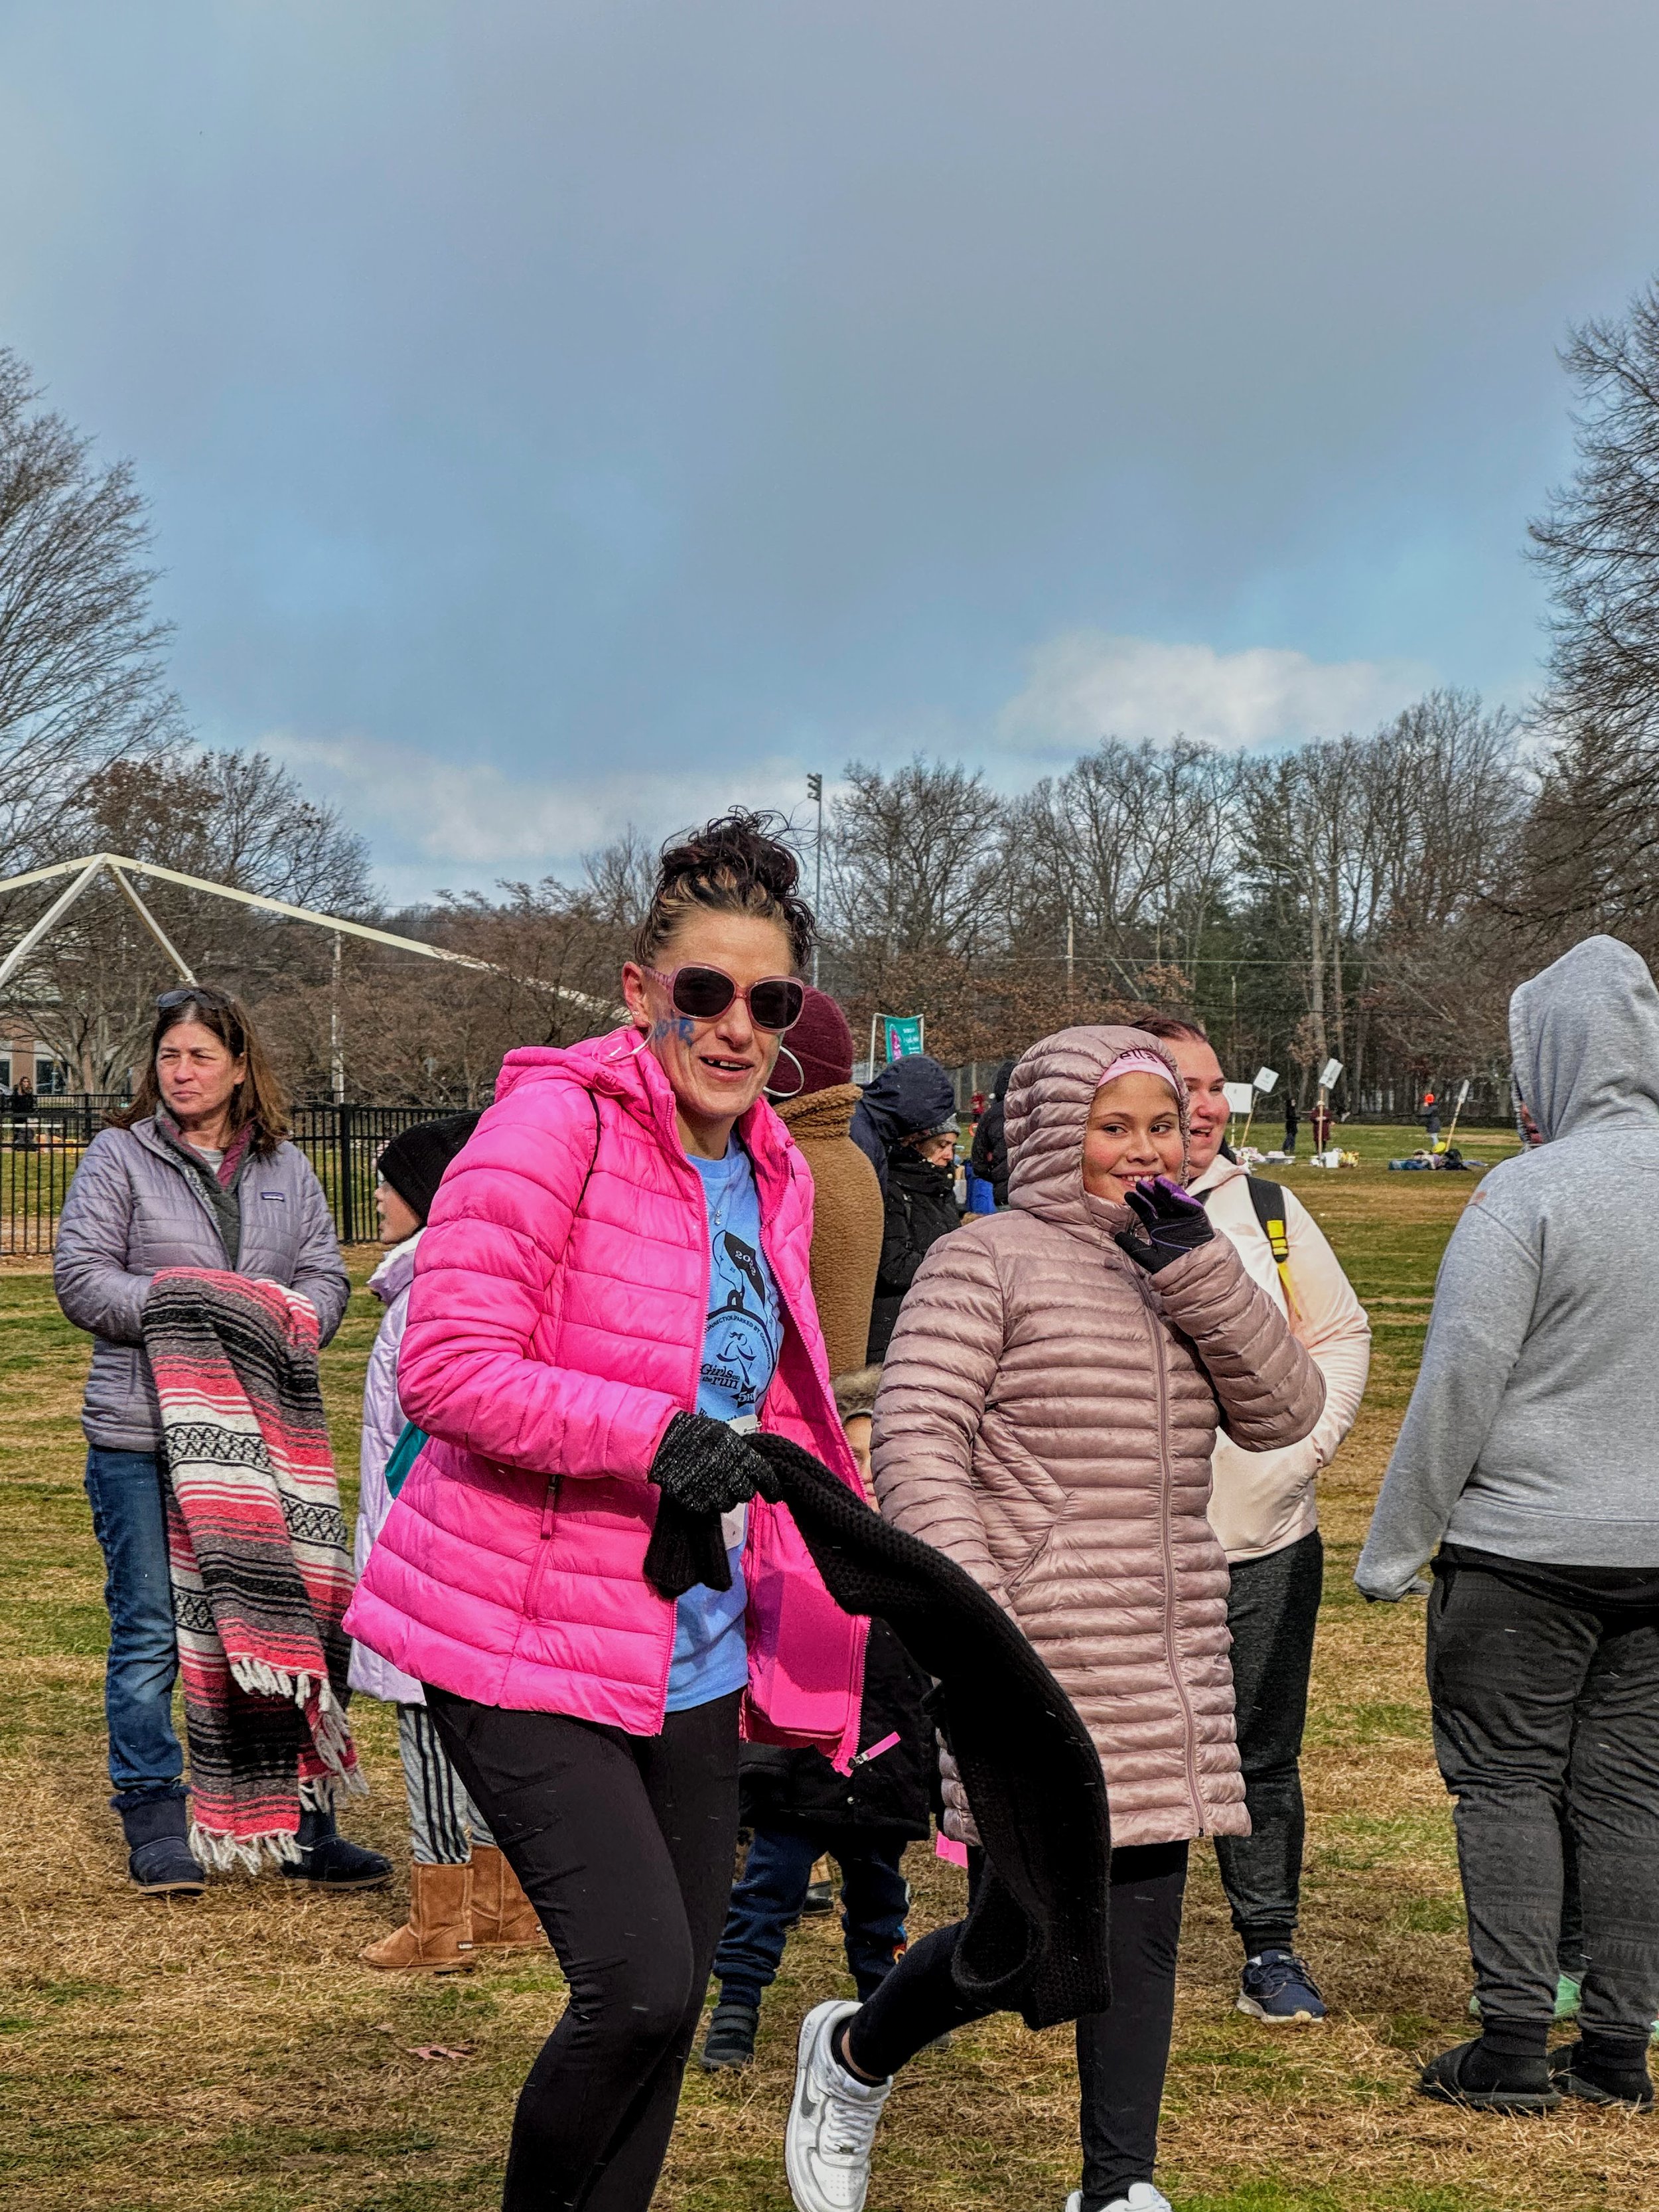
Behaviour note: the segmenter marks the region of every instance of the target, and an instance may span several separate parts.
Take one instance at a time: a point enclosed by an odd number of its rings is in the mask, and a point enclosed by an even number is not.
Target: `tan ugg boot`
[[[534,1910],[507,1860],[497,1847],[474,1844],[471,1863],[473,1879],[471,1912],[472,1942],[477,1950],[508,1949],[546,1945],[547,1939]]]
[[[405,1925],[359,1953],[363,1962],[380,1970],[448,1973],[470,1971],[475,1963],[471,1932],[473,1870],[471,1865],[415,1863],[410,1866],[410,1913]]]

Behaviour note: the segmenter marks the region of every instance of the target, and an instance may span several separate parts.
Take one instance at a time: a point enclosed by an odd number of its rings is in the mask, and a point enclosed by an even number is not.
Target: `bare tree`
[[[1623,319],[1590,320],[1573,331],[1560,359],[1579,391],[1575,418],[1578,461],[1572,483],[1554,492],[1548,514],[1530,526],[1537,559],[1552,580],[1555,599],[1553,708],[1565,717],[1591,723],[1608,737],[1641,738],[1659,721],[1659,279],[1635,295]]]
[[[167,629],[150,617],[146,507],[127,462],[100,467],[93,459],[90,442],[57,414],[42,410],[27,371],[15,354],[0,349],[0,876],[60,855],[67,820],[80,803],[88,776],[117,759],[153,748],[176,730],[178,710],[165,685],[161,659]]]

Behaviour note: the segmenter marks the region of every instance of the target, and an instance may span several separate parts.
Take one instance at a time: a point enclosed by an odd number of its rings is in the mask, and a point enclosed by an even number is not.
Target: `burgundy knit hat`
[[[826,994],[809,984],[805,989],[804,1009],[797,1023],[789,1030],[786,1040],[788,1050],[800,1064],[803,1073],[799,1096],[851,1084],[854,1049],[851,1030],[840,1006]]]

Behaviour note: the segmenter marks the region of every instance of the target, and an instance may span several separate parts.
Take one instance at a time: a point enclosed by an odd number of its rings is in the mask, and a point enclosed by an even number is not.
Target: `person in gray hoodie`
[[[1426,2094],[1505,2111],[1547,2110],[1564,2094],[1647,2110],[1654,2100],[1645,2055],[1659,2001],[1659,1490],[1652,1460],[1659,1425],[1659,1244],[1644,1232],[1645,1195],[1659,1200],[1659,992],[1641,957],[1612,937],[1585,939],[1513,994],[1510,1031],[1516,1087],[1544,1141],[1490,1172],[1465,1209],[1443,1258],[1419,1375],[1355,1574],[1367,1598],[1398,1601],[1432,1557],[1427,1663],[1437,1759],[1452,1795],[1482,2034],[1431,2061],[1421,2080]],[[1576,1865],[1587,1955],[1578,2040],[1547,2056],[1568,1853]]]

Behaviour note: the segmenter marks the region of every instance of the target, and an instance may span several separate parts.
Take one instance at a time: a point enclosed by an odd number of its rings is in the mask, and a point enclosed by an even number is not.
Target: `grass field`
[[[100,1569],[82,1488],[76,1411],[87,1347],[58,1317],[46,1275],[21,1263],[0,1271],[0,2204],[34,2211],[483,2212],[496,2203],[506,2126],[517,2083],[562,2002],[556,1971],[545,1958],[511,1959],[440,1984],[378,1977],[356,1964],[357,1949],[402,1917],[402,1892],[349,1900],[295,1896],[276,1881],[222,1880],[199,1904],[142,1903],[129,1888],[102,1771]],[[1659,2123],[1589,2111],[1526,2123],[1460,2115],[1412,2094],[1420,2059],[1464,2033],[1468,1981],[1449,1819],[1427,1747],[1420,1602],[1368,1609],[1351,1588],[1352,1565],[1418,1359],[1439,1250],[1475,1178],[1387,1174],[1411,1133],[1362,1129],[1358,1171],[1284,1170],[1330,1233],[1374,1318],[1377,1358],[1360,1425],[1323,1485],[1329,1568],[1306,1767],[1311,1818],[1304,1935],[1334,2008],[1328,2027],[1287,2037],[1231,2010],[1236,1960],[1207,1847],[1196,1849],[1160,2178],[1181,2212],[1512,2212],[1659,2205]],[[1070,2039],[1002,2019],[919,2059],[889,2106],[871,2194],[872,2212],[1057,2212],[1076,2177]],[[743,2079],[691,2077],[660,2203],[691,2212],[788,2212],[780,2147],[799,2014],[820,1995],[845,1989],[835,1934],[821,1921],[799,1930],[766,2014],[760,2063]],[[400,1784],[388,1711],[364,1700],[354,1711],[374,1796],[349,1826],[403,1862]],[[355,1400],[376,1315],[362,1294],[326,1364],[341,1468],[355,1467]],[[958,1911],[960,1877],[913,1851],[916,1931]],[[1469,1150],[1495,1160],[1512,1140],[1471,1137]]]

